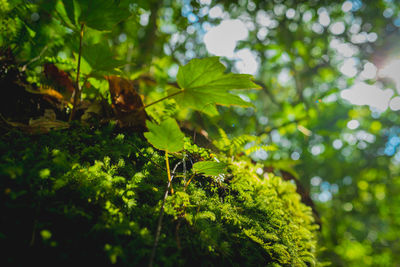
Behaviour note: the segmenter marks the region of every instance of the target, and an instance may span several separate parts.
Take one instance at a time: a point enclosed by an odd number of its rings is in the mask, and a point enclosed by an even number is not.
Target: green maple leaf
[[[201,173],[205,175],[214,176],[216,176],[225,173],[225,170],[227,166],[227,164],[225,163],[213,161],[199,161],[201,162],[196,162],[193,166],[193,171],[197,173]]]
[[[206,113],[210,115],[218,115],[215,105],[227,105],[252,106],[252,104],[243,100],[238,96],[230,93],[230,90],[237,89],[259,89],[260,87],[251,81],[252,75],[243,74],[225,73],[225,66],[220,62],[218,57],[213,57],[202,59],[193,59],[186,65],[180,68],[177,75],[177,81],[180,88],[171,89],[169,94],[174,94],[174,98],[181,107],[189,107]]]
[[[158,125],[149,121],[146,122],[146,125],[149,131],[144,133],[145,138],[156,148],[162,150],[170,152],[177,152],[183,150],[184,146],[184,135],[181,131],[176,121],[172,118],[168,118],[162,122]]]

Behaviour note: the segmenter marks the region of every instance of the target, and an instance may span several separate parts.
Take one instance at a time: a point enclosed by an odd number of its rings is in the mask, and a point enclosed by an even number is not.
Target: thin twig
[[[40,59],[41,57],[48,48],[48,45],[46,45],[41,51],[38,56],[35,57],[29,61],[23,66],[22,65],[21,71],[24,72],[26,70],[27,66]]]
[[[179,230],[181,225],[182,219],[185,215],[186,211],[186,205],[183,205],[183,210],[179,217],[175,232],[175,234],[178,250],[181,250],[181,244],[179,234]],[[187,183],[185,180],[184,192],[186,192],[187,187],[193,178],[194,178],[195,174],[194,172],[193,174]],[[186,177],[186,172],[185,175]]]
[[[84,25],[83,23],[81,24],[80,37],[79,51],[77,67],[77,72],[75,88],[75,92],[73,102],[73,107],[69,118],[69,122],[71,122],[75,114],[78,102],[80,97],[80,87],[79,82],[80,70],[82,51],[82,42],[84,30]]]
[[[184,183],[186,183],[186,171],[187,173],[186,163],[185,159],[187,155],[186,156],[186,151],[183,155],[182,164],[183,162],[183,169],[184,179]]]
[[[29,245],[31,247],[33,247],[35,242],[36,231],[38,226],[38,222],[39,212],[41,208],[41,199],[39,199],[38,204],[36,207],[35,212],[35,217],[33,225],[32,234],[31,239]],[[40,188],[41,192],[43,190],[43,186],[41,184]]]
[[[35,242],[35,238],[37,226],[38,222],[36,218],[34,221],[32,233],[31,239],[29,245],[31,247],[33,246]]]
[[[182,163],[180,162],[178,162],[174,167],[173,171],[172,172],[171,181],[172,179],[172,178],[174,175],[178,166]]]
[[[169,164],[168,153],[169,152],[165,151],[165,160],[167,169],[168,181],[171,181],[171,177]],[[171,186],[171,194],[175,193],[174,192],[172,185]]]
[[[152,267],[154,262],[155,255],[156,249],[158,245],[159,237],[161,232],[163,216],[164,216],[164,208],[166,200],[168,196],[169,188],[174,177],[174,174],[177,168],[181,163],[182,162],[178,162],[175,166],[172,172],[172,175],[169,180],[166,188],[162,204],[159,215],[158,222],[156,230],[156,234],[152,250],[149,263],[149,267]]]

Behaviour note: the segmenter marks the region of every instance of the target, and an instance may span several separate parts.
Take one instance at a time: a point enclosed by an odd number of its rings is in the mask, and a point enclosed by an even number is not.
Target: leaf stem
[[[193,178],[194,178],[195,174],[194,172],[188,181],[185,185],[184,189],[186,190],[186,189],[190,183]]]
[[[80,97],[80,87],[79,83],[80,71],[81,60],[82,52],[82,42],[84,30],[84,25],[82,22],[80,32],[80,38],[79,51],[77,67],[77,72],[75,88],[75,92],[73,102],[73,107],[69,118],[69,122],[71,122],[74,116],[76,111],[76,107]]]
[[[170,169],[168,155],[168,151],[165,151],[165,158],[167,171],[168,177],[168,181],[171,182],[171,178]],[[171,194],[175,193],[174,192],[172,185],[171,183]]]
[[[153,102],[143,107],[143,109],[148,108],[148,107],[158,103],[167,99],[174,96],[184,92],[184,90],[180,90],[167,96]]]

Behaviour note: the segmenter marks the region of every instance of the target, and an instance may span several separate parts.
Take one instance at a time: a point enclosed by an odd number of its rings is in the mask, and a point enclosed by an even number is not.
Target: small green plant
[[[171,183],[171,176],[168,157],[168,153],[172,153],[181,151],[184,147],[184,134],[181,132],[177,123],[174,119],[168,118],[162,122],[158,125],[147,120],[147,125],[149,132],[144,133],[145,138],[157,149],[165,151],[165,161],[167,170],[168,178],[168,182]],[[173,190],[170,191],[173,192]]]
[[[119,22],[128,18],[131,14],[129,10],[129,1],[114,1],[102,0],[98,1],[88,0],[71,0],[63,0],[62,3],[57,3],[57,9],[60,21],[79,34],[79,44],[75,87],[72,110],[70,114],[69,121],[73,120],[77,106],[81,96],[80,76],[81,68],[81,61],[83,50],[83,41],[85,26],[86,26],[99,31],[109,31]],[[100,44],[99,44],[87,49],[89,62],[96,70],[108,70],[110,71],[117,66],[112,58],[107,58],[110,53],[99,53],[105,51],[104,46]],[[106,58],[101,59],[97,64],[91,60],[90,54],[94,54],[94,58],[98,58],[100,55]],[[101,50],[98,49],[100,46]]]
[[[177,123],[174,119],[168,118],[162,122],[158,125],[147,120],[147,125],[149,132],[144,133],[147,140],[156,148],[165,151],[165,162],[167,171],[168,179],[168,184],[165,192],[162,206],[160,212],[156,234],[154,241],[153,249],[150,258],[149,266],[153,266],[153,263],[161,229],[162,221],[164,210],[165,201],[168,195],[169,188],[171,187],[171,194],[173,194],[173,188],[171,185],[172,181],[169,162],[168,153],[179,152],[184,148],[184,136],[182,132],[181,132]]]
[[[259,88],[251,80],[251,75],[224,73],[225,68],[216,57],[202,59],[195,59],[191,61],[186,65],[180,68],[177,77],[177,81],[180,88],[171,90],[169,95],[146,106],[147,107],[172,97],[180,106],[192,108],[213,115],[218,114],[215,105],[237,105],[248,106],[252,104],[244,101],[240,97],[230,93],[231,89],[248,89]],[[169,187],[171,186],[171,195],[174,192],[171,183],[172,182],[168,157],[168,152],[178,152],[182,150],[184,146],[183,140],[184,136],[179,127],[174,119],[168,118],[158,125],[148,121],[146,124],[149,131],[144,134],[147,140],[156,148],[165,151],[165,160],[168,177],[168,185],[162,207],[160,213],[160,220],[156,235],[153,251],[149,265],[152,266],[160,231],[165,200],[168,194]],[[185,183],[185,188],[187,187],[196,173],[201,173],[208,175],[217,176],[221,174],[227,165],[223,163],[206,161],[193,164],[194,175]]]
[[[242,105],[249,106],[251,103],[246,102],[238,96],[231,93],[230,90],[235,89],[247,89],[258,88],[258,86],[251,81],[251,75],[224,73],[225,67],[218,61],[220,60],[216,57],[201,59],[195,59],[179,69],[177,79],[180,89],[173,90],[173,93],[146,106],[145,108],[169,98],[174,98],[180,106],[199,110],[204,112],[213,114],[216,112],[215,105]],[[147,122],[147,126],[149,130],[145,135],[146,139],[155,147],[161,150],[165,151],[168,176],[170,178],[168,159],[168,152],[177,152],[182,150],[184,144],[183,139],[184,135],[180,130],[175,120],[168,118],[159,125],[151,122]],[[215,162],[209,162],[195,166],[201,171],[209,172],[213,169],[216,173],[222,165]]]

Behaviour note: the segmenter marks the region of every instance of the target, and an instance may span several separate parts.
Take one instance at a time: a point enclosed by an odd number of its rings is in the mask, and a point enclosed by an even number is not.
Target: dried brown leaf
[[[126,79],[116,76],[105,76],[109,83],[109,88],[111,96],[112,102],[112,106],[116,116],[117,121],[121,127],[130,127],[137,131],[143,132],[146,128],[145,120],[149,118],[145,111],[142,99],[135,89],[132,82]]]

